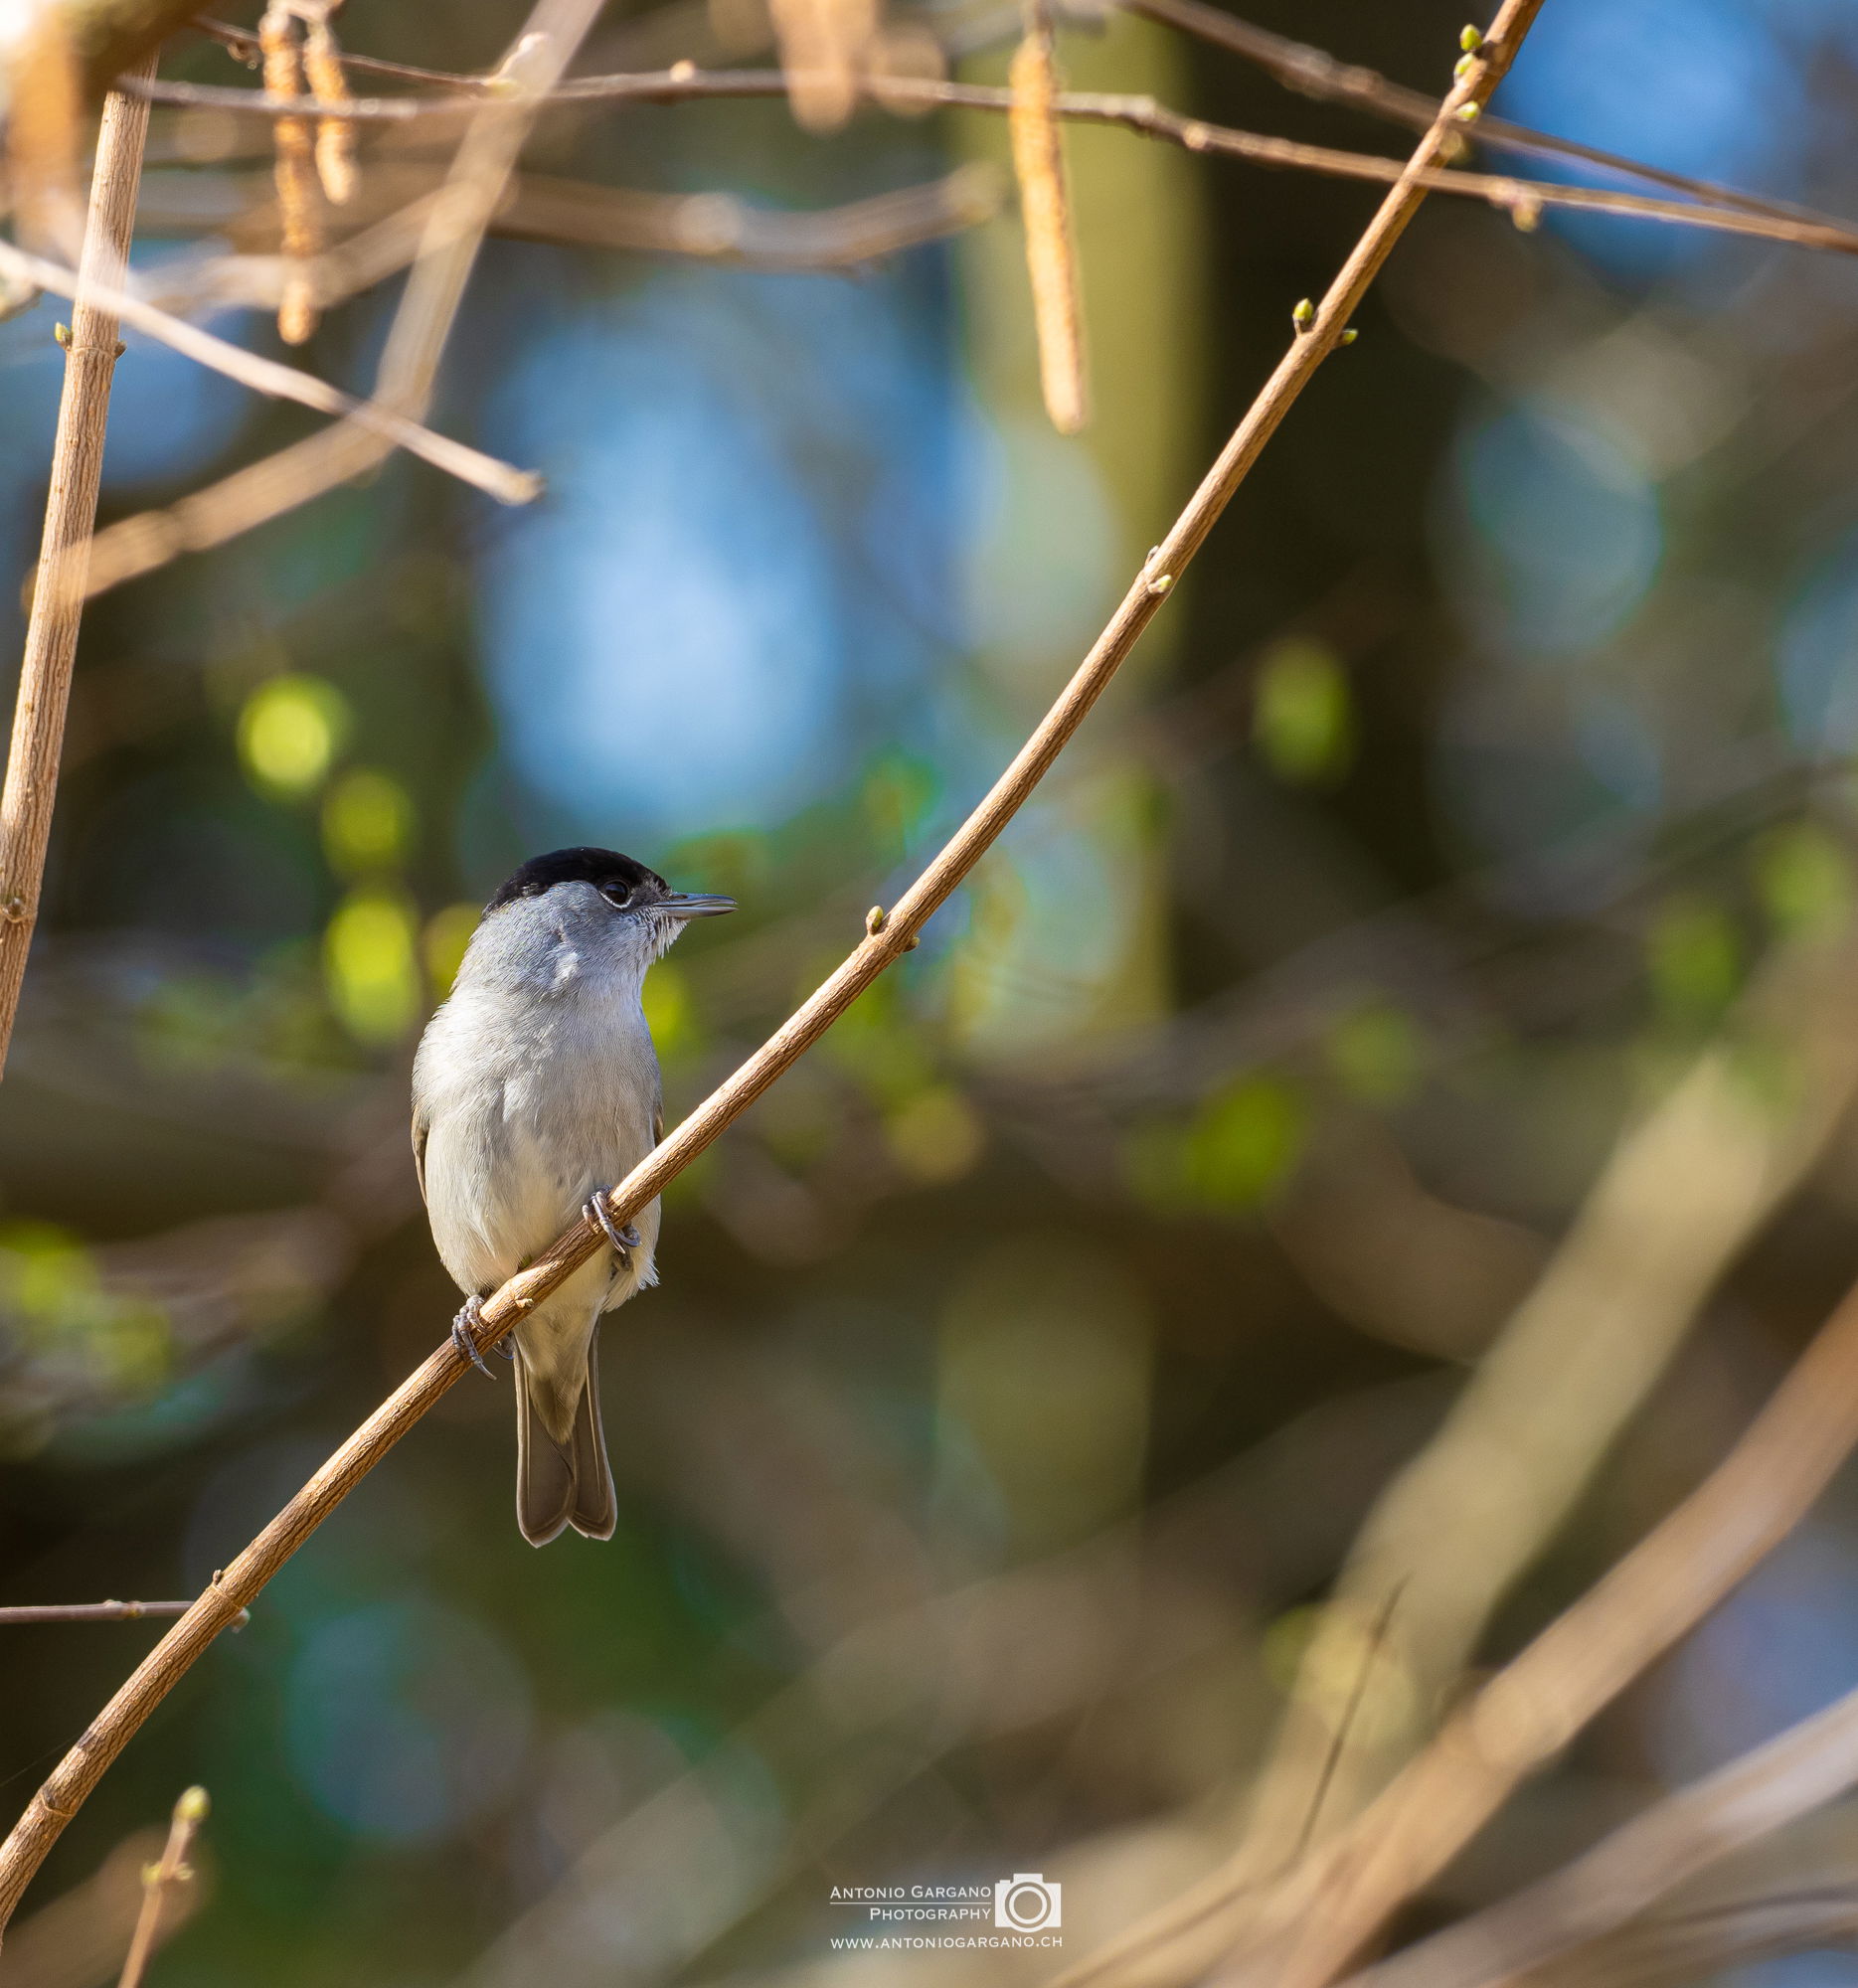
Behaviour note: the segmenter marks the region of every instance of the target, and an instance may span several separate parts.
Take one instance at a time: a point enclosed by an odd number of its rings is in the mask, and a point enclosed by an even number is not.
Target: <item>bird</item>
[[[515,1325],[506,1348],[514,1362],[518,1451],[516,1501],[519,1532],[534,1546],[546,1545],[569,1527],[593,1540],[611,1538],[618,1513],[597,1399],[597,1329],[601,1316],[657,1281],[658,1201],[616,1226],[603,1196],[660,1142],[663,1126],[659,1065],[641,1001],[645,974],[693,920],[734,911],[731,898],[675,892],[646,865],[610,849],[572,846],[529,859],[493,895],[470,938],[449,995],[427,1023],[414,1060],[412,1136],[416,1168],[438,1257],[466,1298],[451,1327],[457,1349],[488,1375],[474,1338],[483,1300],[582,1216],[600,1228],[608,1243]]]

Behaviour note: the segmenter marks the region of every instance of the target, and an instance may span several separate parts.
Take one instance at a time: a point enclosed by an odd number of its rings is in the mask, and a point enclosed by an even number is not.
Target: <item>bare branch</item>
[[[927,184],[811,212],[756,208],[730,194],[663,194],[533,174],[514,179],[488,231],[497,237],[692,257],[737,266],[795,272],[849,269],[979,224],[1001,211],[1002,177],[992,166],[976,162]],[[393,210],[318,255],[306,268],[316,306],[323,310],[392,274],[413,260],[435,195],[425,174],[377,166],[367,177],[370,206]],[[164,268],[148,300],[178,314],[221,305],[276,306],[288,272],[280,254],[240,253],[208,255]]]
[[[179,1617],[193,1604],[185,1600],[139,1601],[106,1600],[92,1603],[29,1604],[0,1607],[0,1625],[109,1621],[128,1621]]]
[[[417,419],[428,407],[437,368],[481,241],[507,189],[535,111],[564,72],[597,10],[597,0],[541,0],[524,35],[513,46],[493,82],[498,84],[467,129],[444,183],[419,217],[420,233],[414,266],[392,325],[377,376],[374,402]],[[93,592],[151,571],[184,552],[206,550],[285,513],[373,468],[388,452],[380,436],[349,419],[159,510],[123,521],[95,538],[89,558]]]
[[[109,306],[126,272],[148,116],[147,103],[113,90],[104,101],[79,274],[65,294],[77,296],[69,340],[36,591],[29,620],[0,811],[0,1072],[4,1069],[37,915],[56,797],[65,724],[84,599],[84,554],[94,524],[110,393],[119,345],[117,315]]]
[[[122,73],[141,67],[167,35],[184,25],[192,10],[192,0],[50,0],[45,11],[54,14],[79,59],[93,102],[121,84]]]
[[[1310,1945],[1295,1954],[1299,1983],[1341,1968],[1397,1906],[1449,1862],[1523,1779],[1553,1758],[1596,1714],[1710,1611],[1800,1522],[1858,1440],[1858,1296],[1856,1289],[1841,1304],[1729,1455],[1651,1534],[1450,1718],[1437,1736],[1355,1822],[1297,1870],[1267,1887],[1222,1868],[1109,1945],[1059,1976],[1055,1988],[1112,1981],[1198,1978],[1207,1968],[1203,1947],[1169,1955],[1243,1902],[1249,1929],[1240,1975],[1283,1964],[1299,1917],[1308,1920]]]
[[[1802,1951],[1858,1947],[1858,1887],[1837,1884],[1795,1887],[1727,1899],[1706,1906],[1678,1907],[1642,1917],[1532,1975],[1532,1988],[1675,1988],[1765,1958]]]
[[[1343,62],[1316,47],[1275,34],[1199,0],[1117,0],[1127,11],[1195,35],[1260,66],[1292,90],[1317,99],[1347,103],[1422,131],[1429,128],[1436,104],[1425,92],[1399,85],[1367,67]],[[1691,196],[1695,200],[1787,222],[1839,229],[1839,221],[1807,207],[1679,173],[1491,116],[1478,119],[1474,136],[1480,143],[1525,155],[1578,162]],[[422,69],[342,52],[346,67],[463,91],[487,88],[488,78]],[[259,51],[254,36],[225,24],[198,17],[193,25],[225,44],[240,59],[255,63]],[[1461,155],[1472,134],[1466,132],[1451,156]]]
[[[533,174],[523,174],[491,226],[502,237],[692,256],[761,269],[794,271],[848,269],[980,224],[1001,211],[1001,177],[987,165],[966,165],[933,182],[811,213],[754,208],[728,194],[668,195],[599,187]]]
[[[340,67],[457,89],[489,89],[492,78],[437,71],[360,55],[346,50],[335,51]],[[195,14],[189,24],[207,37],[222,44],[235,59],[255,66],[261,58],[260,39],[251,31]]]
[[[1835,252],[1858,253],[1858,227],[1831,217],[1777,213],[1741,195],[1734,206],[1663,200],[1630,193],[1443,169],[1444,154],[1416,180],[1424,188],[1481,200],[1526,217],[1539,208],[1558,207],[1701,228]],[[1403,184],[1409,169],[1395,159],[1302,143],[1193,119],[1143,96],[1098,92],[1062,92],[1052,99],[1052,114],[1060,119],[1113,125],[1199,152],[1242,158],[1261,166],[1304,170],[1380,184]],[[786,95],[788,79],[779,71],[703,72],[685,63],[665,72],[581,78],[553,92],[550,105],[627,101],[666,104],[715,99],[764,98]],[[156,101],[202,105],[274,116],[343,114],[365,121],[397,122],[467,115],[481,98],[358,97],[339,104],[304,98],[275,98],[248,89],[163,82],[145,86]],[[861,82],[861,92],[871,101],[916,109],[956,108],[1006,114],[1014,101],[1009,89],[903,77]]]
[[[1858,1290],[1851,1291],[1730,1454],[1651,1534],[1447,1720],[1436,1738],[1351,1826],[1265,1898],[1242,1955],[1222,1979],[1315,1988],[1334,1979],[1402,1905],[1450,1862],[1522,1779],[1556,1756],[1592,1718],[1725,1597],[1803,1517],[1858,1440]],[[1088,1966],[1070,1979],[1091,1979],[1102,1970]]]
[[[1396,1586],[1406,1594],[1397,1645],[1413,1705],[1430,1708],[1461,1677],[1496,1606],[1566,1521],[1602,1457],[1662,1375],[1731,1262],[1820,1156],[1858,1082],[1858,1036],[1850,1022],[1851,949],[1806,939],[1772,959],[1744,1008],[1741,1026],[1698,1058],[1681,1081],[1624,1132],[1557,1253],[1483,1359],[1435,1437],[1384,1491],[1350,1552],[1334,1600],[1300,1665],[1297,1691],[1247,1830],[1255,1869],[1271,1865],[1285,1824],[1301,1810],[1328,1743],[1321,1679],[1355,1645],[1354,1621]],[[1813,1073],[1786,1105],[1754,1102],[1743,1071],[1749,1032],[1773,1031],[1783,1013],[1785,1034]],[[1343,1778],[1342,1819],[1373,1793],[1417,1742],[1414,1726],[1393,1721],[1377,1745],[1351,1748]]]
[[[115,284],[90,283],[61,266],[0,243],[0,270],[59,295],[76,296],[81,282],[99,307],[186,356],[269,398],[291,401],[319,412],[339,415],[510,505],[524,504],[541,494],[541,479],[458,441],[437,434],[377,400],[362,402],[313,376],[246,350],[160,310]]]
[[[1858,1785],[1858,1692],[1854,1692],[1634,1818],[1562,1870],[1351,1979],[1353,1988],[1495,1988],[1620,1927],[1689,1878]]]
[[[605,1199],[615,1224],[630,1220],[811,1047],[884,970],[916,945],[924,924],[965,878],[1033,792],[1119,669],[1297,398],[1339,343],[1364,294],[1426,197],[1418,178],[1441,156],[1463,111],[1487,99],[1508,67],[1542,0],[1505,0],[1486,44],[1446,97],[1414,156],[1410,174],[1388,194],[1304,332],[1297,335],[1169,532],[1149,556],[1090,654],[993,787],[892,911],[869,919],[867,935],[811,998]],[[470,1369],[468,1360],[448,1338],[367,1420],[222,1574],[121,1688],[35,1795],[0,1850],[0,1922],[10,1913],[63,1828],[148,1716],[220,1632],[387,1452]],[[486,1349],[606,1242],[585,1218],[482,1305],[478,1341]]]
[[[1198,0],[1117,0],[1127,11],[1195,35],[1259,65],[1291,89],[1316,99],[1345,102],[1418,129],[1426,128],[1433,102],[1425,93],[1395,83],[1371,69],[1341,62],[1320,49],[1282,37]],[[1671,171],[1493,117],[1479,118],[1474,133],[1477,142],[1522,154],[1585,164],[1691,195],[1698,200],[1783,220],[1822,224],[1829,218],[1803,207]]]
[[[185,1790],[173,1807],[169,1837],[160,1860],[144,1873],[144,1900],[117,1988],[140,1988],[158,1933],[169,1895],[192,1883],[194,1874],[187,1862],[194,1838],[209,1813],[210,1805],[206,1790],[196,1785]]]
[[[8,1988],[91,1988],[115,1978],[146,1902],[145,1873],[161,1854],[165,1837],[153,1828],[136,1829],[114,1847],[95,1871],[12,1928],[5,1948]],[[198,1910],[209,1888],[202,1873],[191,1886],[170,1894],[156,1932],[157,1946],[164,1946]]]

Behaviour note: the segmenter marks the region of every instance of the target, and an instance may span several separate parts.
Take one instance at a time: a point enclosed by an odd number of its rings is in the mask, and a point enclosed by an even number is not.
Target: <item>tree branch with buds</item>
[[[876,919],[842,964],[774,1034],[604,1199],[615,1227],[624,1226],[805,1053],[882,973],[916,945],[922,930],[1026,803],[1120,668],[1295,402],[1339,343],[1371,283],[1426,198],[1426,178],[1445,156],[1464,117],[1475,114],[1507,69],[1542,0],[1505,0],[1488,38],[1458,80],[1304,329],[1300,330],[1164,539],[1148,556],[1101,634],[1036,729],[973,811],[898,903]],[[55,1768],[0,1849],[0,1923],[4,1923],[58,1836],[130,1739],[200,1656],[367,1473],[469,1370],[469,1359],[448,1338],[337,1450],[163,1638]],[[478,1350],[487,1350],[606,1242],[586,1218],[484,1302],[476,1332]]]

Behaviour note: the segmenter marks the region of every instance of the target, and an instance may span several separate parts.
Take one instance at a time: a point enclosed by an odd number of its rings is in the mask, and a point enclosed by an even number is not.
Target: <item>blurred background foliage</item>
[[[156,1964],[166,1984],[596,1984],[861,1971],[828,1886],[1065,1876],[1074,1954],[1206,1867],[1233,1822],[1350,1536],[1547,1262],[1622,1130],[1729,1025],[1771,1115],[1793,1110],[1794,1013],[1748,990],[1849,921],[1858,704],[1858,274],[1843,260],[1630,221],[1550,219],[1533,235],[1472,204],[1436,201],[1078,746],[914,954],[670,1193],[661,1287],[610,1327],[602,1370],[623,1514],[614,1541],[528,1552],[511,1525],[509,1402],[471,1377],[351,1499],[150,1724],[66,1836],[35,1898],[75,1884],[195,1780],[212,1789],[213,1898]],[[96,601],[85,622],[47,907],[0,1109],[0,1504],[7,1602],[194,1592],[443,1331],[455,1300],[427,1242],[405,1136],[410,1051],[492,887],[528,853],[594,840],[744,906],[657,968],[648,995],[674,1118],[778,1022],[969,806],[1071,667],[1365,221],[1371,191],[1072,132],[1097,421],[1065,441],[1042,418],[1015,218],[846,275],[782,275],[492,241],[450,350],[436,422],[548,477],[540,505],[505,513],[409,462]],[[1498,105],[1513,117],[1678,168],[1852,212],[1858,34],[1841,0],[1551,0]],[[1633,1799],[1823,1703],[1858,1674],[1851,1487],[1703,1633],[1605,1720],[1426,1904],[1456,1910],[1587,1840]],[[1836,1128],[1703,1313],[1561,1536],[1496,1606],[1479,1658],[1512,1649],[1704,1470],[1858,1265],[1858,1145]],[[610,184],[816,209],[1005,154],[995,123],[866,113],[829,141],[749,102],[555,115],[530,150],[540,167]],[[110,421],[105,516],[158,504],[299,433],[304,423],[131,335]],[[1211,119],[1380,150],[1398,145],[1144,21],[1067,20],[1060,56],[1077,85],[1149,91]],[[154,1635],[149,1626],[8,1628],[0,1769],[17,1804]],[[0,545],[18,575],[34,548],[61,367],[46,304],[0,325]],[[1256,0],[1259,20],[1439,89],[1461,18],[1434,0]],[[456,71],[493,63],[518,18],[493,0],[351,0],[341,27],[354,50]],[[754,6],[677,4],[597,30],[585,67],[637,67],[758,46]],[[180,212],[264,158],[194,111],[156,114],[147,204]],[[369,379],[394,287],[333,313],[305,359],[351,389]],[[239,82],[223,51],[189,39],[163,73]],[[1363,1719],[1430,1722],[1393,1673]],[[1003,77],[1008,18],[960,73]],[[214,328],[268,351],[268,323],[226,311]],[[1005,1962],[935,1954],[935,1979]]]

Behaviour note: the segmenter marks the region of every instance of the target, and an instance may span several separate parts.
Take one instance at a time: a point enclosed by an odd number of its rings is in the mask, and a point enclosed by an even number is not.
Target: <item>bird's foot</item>
[[[475,1294],[468,1298],[453,1319],[450,1336],[456,1350],[487,1378],[495,1378],[479,1351],[475,1336],[482,1319],[483,1299]]]
[[[640,1245],[641,1239],[636,1229],[629,1225],[622,1227],[615,1224],[603,1194],[595,1194],[585,1203],[581,1211],[583,1218],[595,1226],[603,1233],[622,1265],[629,1263],[630,1251]]]

